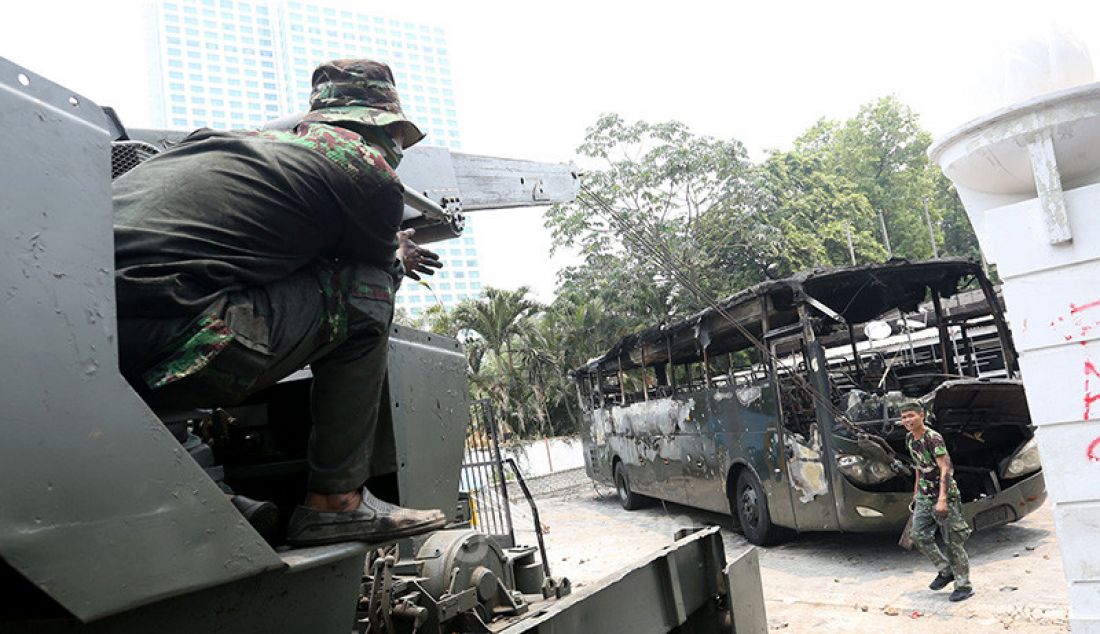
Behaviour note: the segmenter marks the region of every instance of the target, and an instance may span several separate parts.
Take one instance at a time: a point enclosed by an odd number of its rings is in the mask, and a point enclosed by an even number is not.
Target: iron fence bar
[[[498,472],[499,484],[499,490],[504,500],[504,509],[506,521],[507,534],[514,545],[515,540],[514,535],[514,526],[507,495],[506,482],[503,466],[503,456],[501,455],[496,426],[496,421],[492,408],[491,403],[487,403],[488,410],[490,415],[487,419],[489,423],[490,435],[496,456],[496,464]]]
[[[498,534],[503,527],[503,522],[499,507],[496,501],[499,493],[493,485],[493,476],[491,468],[483,465],[480,469],[483,486],[486,490],[485,497],[489,503],[487,505],[493,534]],[[487,440],[487,432],[491,425],[491,405],[483,400],[480,407],[481,412],[479,432],[477,438],[477,457],[482,462],[491,457],[486,450]]]
[[[478,401],[477,406],[476,430],[472,437],[471,456],[478,466],[474,467],[475,478],[479,481],[478,494],[480,508],[478,517],[486,528],[485,532],[492,535],[500,535],[503,528],[503,523],[496,498],[497,492],[492,483],[492,470],[487,464],[485,446],[491,411],[486,401]]]
[[[478,422],[480,418],[480,410],[475,402],[474,410],[471,414],[467,427],[465,455],[467,462],[464,466],[464,470],[467,474],[469,493],[475,505],[474,509],[476,513],[475,520],[479,532],[492,534],[492,519],[484,502],[484,495],[481,471],[476,465],[477,461],[477,447],[479,431]]]
[[[544,542],[542,527],[537,507],[514,459],[509,457],[506,460],[511,467],[531,509],[544,572],[546,579],[551,578],[551,574]]]
[[[507,547],[515,546],[514,525],[508,495],[497,426],[491,402],[486,399],[479,399],[470,405],[470,417],[467,424],[467,437],[462,468],[466,486],[477,511],[477,530],[494,538]]]

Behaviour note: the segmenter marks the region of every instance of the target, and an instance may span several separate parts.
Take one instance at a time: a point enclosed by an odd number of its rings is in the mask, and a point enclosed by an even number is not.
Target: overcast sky
[[[400,2],[346,2],[360,10],[433,23],[447,30],[465,152],[565,162],[601,113],[616,112],[629,119],[682,120],[699,133],[742,140],[756,160],[771,148],[786,149],[797,135],[820,117],[847,118],[863,103],[893,93],[920,113],[923,125],[937,136],[996,106],[1001,77],[989,58],[1002,42],[1044,29],[1051,22],[1074,33],[1100,62],[1100,2],[967,2],[962,0],[909,2],[698,2],[690,0],[668,3],[556,0],[540,2],[444,2],[407,0]],[[115,105],[130,125],[148,125],[137,60],[143,59],[139,1],[95,2],[7,2],[0,25],[0,54],[104,104]],[[549,299],[554,271],[544,254],[549,245],[536,211],[481,212],[479,244],[486,283],[499,286],[534,285],[541,297]],[[532,263],[528,268],[514,266],[519,258]]]

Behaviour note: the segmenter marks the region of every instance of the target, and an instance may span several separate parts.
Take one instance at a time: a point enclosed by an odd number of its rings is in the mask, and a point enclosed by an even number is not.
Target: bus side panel
[[[698,448],[703,458],[703,465],[696,461],[689,492],[693,505],[718,512],[730,512],[729,498],[737,481],[728,482],[730,471],[737,463],[749,466],[759,479],[767,497],[772,520],[779,525],[793,526],[793,516],[781,442],[779,438],[775,391],[766,383],[761,382],[755,385],[707,390],[707,416],[701,428]]]
[[[608,439],[611,430],[610,423],[610,417],[605,409],[583,410],[581,433],[586,472],[591,479],[601,483],[610,485],[614,485],[612,466],[613,454]]]

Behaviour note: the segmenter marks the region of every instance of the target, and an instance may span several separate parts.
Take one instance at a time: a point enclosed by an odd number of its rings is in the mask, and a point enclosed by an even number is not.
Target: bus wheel
[[[644,497],[634,493],[630,490],[629,481],[625,468],[622,462],[617,462],[615,469],[615,480],[616,488],[619,500],[622,507],[627,510],[635,510],[642,507],[644,503]]]
[[[775,542],[779,535],[779,528],[772,523],[770,518],[766,496],[761,485],[755,475],[750,470],[746,469],[740,473],[737,482],[735,498],[731,502],[736,506],[732,510],[737,514],[743,533],[748,541],[756,545],[769,545]]]

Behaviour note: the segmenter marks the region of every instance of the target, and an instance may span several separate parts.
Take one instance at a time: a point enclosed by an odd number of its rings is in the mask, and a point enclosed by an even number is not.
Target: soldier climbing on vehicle
[[[117,179],[113,184],[120,358],[123,375],[155,409],[231,406],[309,364],[313,374],[308,494],[291,518],[285,541],[295,546],[354,540],[380,541],[420,534],[445,525],[442,512],[403,509],[376,498],[363,484],[370,477],[395,292],[402,275],[432,274],[441,264],[436,254],[413,243],[411,231],[398,232],[404,208],[404,190],[395,172],[403,151],[425,137],[403,114],[392,73],[386,65],[368,60],[338,60],[320,65],[313,74],[310,110],[291,130],[195,131],[176,147],[149,160]],[[273,505],[237,503],[252,520]]]

